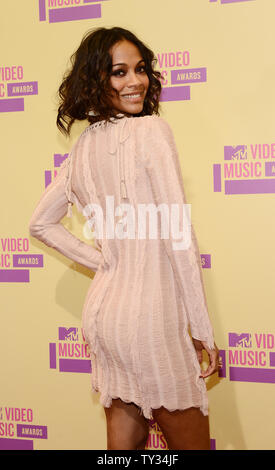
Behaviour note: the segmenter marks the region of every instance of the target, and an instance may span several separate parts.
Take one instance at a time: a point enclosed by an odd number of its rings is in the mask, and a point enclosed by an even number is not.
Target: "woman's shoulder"
[[[163,133],[164,138],[166,134],[167,134],[171,135],[172,131],[172,130],[168,122],[162,117],[156,114],[152,114],[154,115],[149,115],[133,118],[133,120],[137,127],[138,127],[142,128],[147,135],[150,135],[153,131],[153,134],[159,134],[160,137]]]
[[[95,136],[95,134],[102,137],[105,140],[107,136],[105,131],[112,128],[116,124],[117,131],[124,126],[125,119],[128,120],[128,124],[132,124],[133,125],[128,127],[136,130],[136,138],[140,133],[146,141],[148,137],[148,139],[153,139],[157,137],[160,140],[172,135],[172,131],[170,126],[166,120],[162,117],[156,114],[152,115],[148,115],[136,117],[133,116],[129,118],[118,119],[115,123],[110,123],[101,121],[98,123],[88,126],[79,136],[77,140],[76,146],[78,147],[84,145],[86,141],[91,141]],[[129,136],[131,133],[129,131]]]
[[[171,127],[167,120],[162,117],[155,114],[153,115],[146,116],[135,118],[134,117],[134,121],[136,121],[136,127],[143,129],[141,130],[144,142],[148,145],[156,143],[154,141],[163,142],[174,142],[174,135]]]
[[[136,125],[142,127],[155,126],[169,126],[168,122],[162,117],[156,114],[152,114],[154,115],[149,115],[141,116],[137,117],[133,116],[130,118],[133,122]],[[90,125],[86,127],[80,135],[79,137],[89,134],[93,131],[97,130],[98,128],[102,129],[106,129],[108,128],[108,124],[113,124],[106,121],[100,121],[98,122]],[[121,123],[126,119],[130,119],[125,116],[123,119],[119,119],[115,120],[116,125],[117,124]]]
[[[155,114],[152,115],[148,115],[137,117],[133,117],[134,121],[138,123],[140,123],[140,125],[144,125],[146,126],[149,124],[155,125],[156,122],[156,125],[163,123],[167,123],[167,122],[164,118],[159,115]]]

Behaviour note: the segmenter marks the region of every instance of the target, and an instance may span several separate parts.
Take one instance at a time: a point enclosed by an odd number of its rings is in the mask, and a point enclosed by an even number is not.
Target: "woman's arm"
[[[68,175],[68,166],[71,156],[70,154],[60,167],[58,174],[45,190],[40,199],[32,215],[29,225],[29,229],[30,235],[40,240],[48,246],[53,248],[72,260],[77,262],[89,268],[94,271],[98,270],[100,264],[104,263],[104,259],[102,253],[93,247],[83,242],[67,230],[60,222],[67,213],[68,201],[65,190],[65,186]],[[71,198],[73,203],[77,203],[75,194],[72,191]]]
[[[157,116],[153,116],[146,125],[145,136],[145,144],[147,148],[146,163],[147,170],[149,174],[156,205],[163,203],[167,204],[169,208],[169,214],[171,214],[171,204],[179,204],[179,230],[182,230],[183,224],[187,222],[183,217],[183,204],[186,204],[182,178],[178,154],[173,134],[171,128],[165,120]],[[193,227],[189,218],[191,233],[191,242],[188,249],[174,249],[179,240],[172,240],[171,234],[168,238],[162,238],[179,286],[182,298],[185,305],[192,337],[203,342],[210,349],[215,349],[213,331],[209,317],[206,298],[203,283],[201,263],[197,241]]]

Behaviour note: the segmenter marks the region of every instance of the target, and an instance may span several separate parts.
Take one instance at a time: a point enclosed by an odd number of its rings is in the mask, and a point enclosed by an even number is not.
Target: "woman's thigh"
[[[111,408],[104,408],[106,417],[107,431],[107,450],[115,449],[126,450],[132,449],[130,450],[144,449],[149,435],[149,421],[140,413],[140,409],[135,403],[125,403],[120,398],[112,400]]]
[[[163,407],[152,410],[154,419],[157,421],[166,440],[169,450],[210,450],[210,444],[209,421],[208,416],[203,415],[199,408],[192,407],[185,410],[176,410],[171,412]]]

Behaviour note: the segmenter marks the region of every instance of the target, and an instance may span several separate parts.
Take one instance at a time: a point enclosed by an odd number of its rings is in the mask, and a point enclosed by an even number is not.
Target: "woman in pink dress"
[[[96,272],[86,297],[82,317],[82,331],[91,351],[92,379],[92,391],[100,393],[100,402],[105,409],[107,429],[107,449],[144,449],[148,438],[150,419],[155,419],[159,425],[170,449],[210,449],[207,390],[204,379],[219,369],[219,352],[215,343],[206,303],[199,252],[193,226],[189,222],[189,244],[185,239],[173,241],[169,230],[168,236],[162,236],[163,220],[171,220],[159,208],[172,212],[172,205],[178,205],[178,227],[183,227],[186,203],[178,155],[172,131],[167,122],[159,116],[159,100],[161,89],[161,74],[154,70],[154,55],[150,49],[128,30],[116,27],[111,29],[99,28],[86,34],[72,58],[72,64],[59,89],[60,101],[57,120],[58,128],[68,135],[75,120],[88,120],[90,124],[80,136],[52,182],[46,189],[36,207],[29,224],[30,234],[61,253]],[[70,218],[72,203],[84,214],[95,235],[95,246],[78,239],[62,225],[61,220],[67,214]],[[201,369],[203,349],[208,353],[209,363],[207,370]],[[147,231],[145,206],[148,210],[154,234]]]

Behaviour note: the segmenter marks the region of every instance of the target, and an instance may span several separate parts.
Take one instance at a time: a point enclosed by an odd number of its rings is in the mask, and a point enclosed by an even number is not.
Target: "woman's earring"
[[[99,115],[99,114],[91,110],[91,111],[88,112],[88,115],[92,116],[96,116]]]

